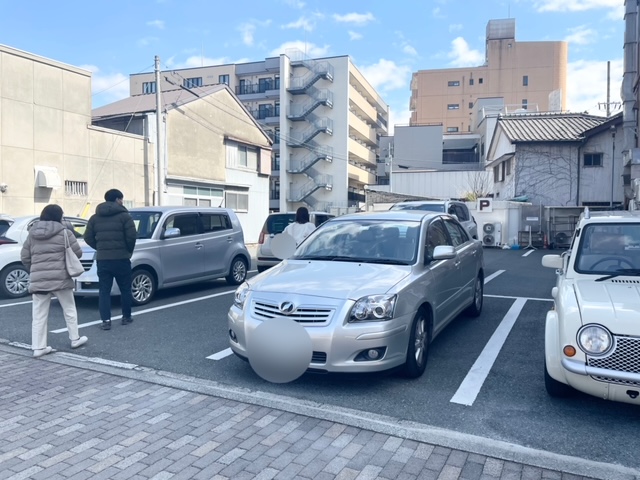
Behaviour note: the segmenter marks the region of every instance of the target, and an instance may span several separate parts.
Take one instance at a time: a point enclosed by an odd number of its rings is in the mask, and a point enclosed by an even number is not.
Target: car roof
[[[453,203],[465,203],[456,200],[452,200],[446,199],[448,200],[435,200],[413,201],[407,201],[399,202],[393,205],[418,205],[435,204],[433,205],[448,203],[446,202]]]
[[[276,215],[294,215],[297,213],[294,211],[289,211],[285,212],[273,212],[269,214],[269,216]],[[311,214],[322,215],[334,216],[336,215],[332,214],[322,211],[309,211],[310,216]]]
[[[582,214],[581,220],[585,223],[606,221],[617,222],[640,222],[640,211],[631,211],[621,210],[619,211],[589,211],[589,215]]]
[[[364,219],[369,220],[385,220],[390,221],[394,220],[403,221],[422,221],[422,220],[440,216],[444,216],[442,212],[436,212],[420,210],[384,210],[386,211],[367,212],[363,212],[351,214],[347,214],[336,217],[330,221],[355,220],[360,220]]]
[[[220,207],[204,207],[164,206],[147,206],[143,207],[134,207],[129,209],[129,212],[158,212],[162,213],[189,212],[221,213],[228,213],[233,211],[232,209]]]

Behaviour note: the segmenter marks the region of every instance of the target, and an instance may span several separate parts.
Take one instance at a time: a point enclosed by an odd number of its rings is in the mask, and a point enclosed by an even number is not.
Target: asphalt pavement
[[[55,352],[39,359],[32,358],[29,350],[0,340],[0,479],[44,479],[48,480],[113,479],[315,479],[492,479],[640,479],[640,471],[556,454],[396,419],[244,388],[236,388],[201,379],[140,367],[128,367],[65,352]]]

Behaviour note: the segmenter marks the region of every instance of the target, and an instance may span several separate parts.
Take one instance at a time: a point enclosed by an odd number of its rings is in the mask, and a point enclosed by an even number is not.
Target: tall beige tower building
[[[534,111],[565,111],[568,44],[562,41],[517,42],[515,38],[515,18],[488,21],[486,32],[486,56],[484,65],[476,67],[424,70],[413,73],[411,84],[411,125],[442,123],[444,131],[450,133],[474,131],[473,114],[478,105],[500,104],[507,111],[522,109]]]

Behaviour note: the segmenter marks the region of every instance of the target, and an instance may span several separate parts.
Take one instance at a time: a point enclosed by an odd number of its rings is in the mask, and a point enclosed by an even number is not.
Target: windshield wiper
[[[609,275],[604,276],[597,279],[594,281],[598,282],[624,275],[633,276],[640,276],[640,269],[618,269],[613,273]]]
[[[291,259],[300,260],[316,260],[337,261],[354,261],[356,262],[363,261],[363,259],[348,256],[330,255],[303,255],[305,256],[293,257]]]

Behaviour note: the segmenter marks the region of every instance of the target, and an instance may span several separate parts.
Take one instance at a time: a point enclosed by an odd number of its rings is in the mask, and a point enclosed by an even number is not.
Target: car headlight
[[[590,324],[583,327],[577,333],[579,347],[586,353],[590,355],[605,355],[611,348],[613,343],[611,333],[605,328],[599,325]]]
[[[389,320],[393,318],[396,301],[396,295],[370,295],[359,299],[351,309],[348,322],[373,321],[380,321]]]
[[[241,309],[243,308],[245,300],[250,290],[249,284],[247,282],[243,282],[236,290],[234,296],[234,305]]]

